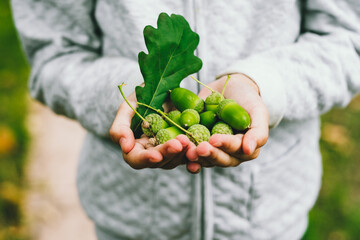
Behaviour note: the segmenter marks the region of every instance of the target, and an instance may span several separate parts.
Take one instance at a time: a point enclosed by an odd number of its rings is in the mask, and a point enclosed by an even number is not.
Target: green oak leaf
[[[170,16],[165,13],[161,13],[158,18],[157,25],[157,29],[151,26],[146,26],[143,33],[148,53],[140,52],[138,58],[140,69],[144,79],[145,87],[137,86],[135,90],[138,103],[139,101],[155,108],[163,110],[162,105],[168,96],[169,90],[179,87],[182,80],[189,75],[198,71],[202,68],[202,63],[201,59],[195,56],[194,52],[199,42],[199,35],[191,30],[190,26],[183,16],[174,14]],[[141,119],[136,115],[132,118],[131,127],[137,138],[141,135]],[[143,106],[141,106],[136,109],[144,117],[153,111]]]

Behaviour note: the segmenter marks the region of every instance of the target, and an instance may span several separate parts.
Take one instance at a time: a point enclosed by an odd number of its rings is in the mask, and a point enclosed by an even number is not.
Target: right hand
[[[198,146],[189,148],[186,155],[189,161],[187,164],[188,169],[207,167],[235,167],[246,161],[252,160],[257,158],[262,147],[267,141],[269,132],[268,115],[268,111],[261,98],[259,89],[255,82],[247,76],[242,74],[233,74],[224,94],[224,98],[232,99],[239,103],[249,114],[251,119],[251,126],[245,134],[228,135],[216,134],[211,136],[208,142],[201,142]],[[227,78],[227,76],[225,76],[209,84],[209,86],[218,91],[221,92]],[[211,93],[207,88],[203,88],[198,95],[204,99]]]
[[[109,132],[113,142],[120,145],[123,155],[125,161],[134,169],[153,168],[171,169],[186,163],[185,153],[190,145],[190,140],[184,135],[180,135],[175,139],[170,140],[163,144],[156,146],[149,144],[149,138],[144,135],[139,139],[135,139],[132,131],[130,127],[131,120],[135,113],[124,101],[120,106]],[[134,92],[128,98],[130,103],[134,108],[136,105],[136,96]]]

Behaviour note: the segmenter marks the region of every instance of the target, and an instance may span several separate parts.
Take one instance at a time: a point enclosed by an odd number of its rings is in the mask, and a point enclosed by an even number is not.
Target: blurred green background
[[[0,239],[12,240],[13,239],[27,239],[27,233],[22,211],[22,207],[24,202],[26,192],[24,191],[26,183],[24,180],[24,168],[26,165],[26,155],[29,139],[25,124],[27,112],[27,80],[29,69],[22,52],[20,46],[13,24],[8,0],[1,0],[0,3]]]
[[[22,206],[26,197],[26,176],[24,172],[26,165],[27,147],[30,140],[26,128],[27,104],[28,100],[27,87],[27,80],[29,69],[20,46],[13,23],[8,0],[1,0],[0,5],[0,138],[0,239],[29,239]],[[323,185],[316,205],[310,214],[310,220],[308,229],[303,239],[313,240],[324,239],[360,239],[360,176],[357,172],[360,168],[360,149],[357,145],[360,141],[360,97],[356,97],[346,109],[335,109],[322,117],[322,130],[321,147],[324,165]]]

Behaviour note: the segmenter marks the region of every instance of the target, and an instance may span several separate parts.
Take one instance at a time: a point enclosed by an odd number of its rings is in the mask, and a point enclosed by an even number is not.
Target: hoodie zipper
[[[192,198],[193,228],[191,232],[191,239],[198,240],[209,240],[213,239],[213,204],[212,183],[211,178],[212,170],[209,168],[204,168],[200,173],[193,176],[192,181],[192,187],[193,191]],[[201,36],[200,43],[196,51],[196,55],[201,58],[204,64],[200,72],[196,74],[198,79],[203,81],[207,79],[206,60],[207,60],[206,53],[206,34],[204,26],[204,18],[203,14],[204,0],[187,0],[185,9],[188,20],[192,25],[193,30]],[[195,88],[199,92],[201,87],[197,83]]]

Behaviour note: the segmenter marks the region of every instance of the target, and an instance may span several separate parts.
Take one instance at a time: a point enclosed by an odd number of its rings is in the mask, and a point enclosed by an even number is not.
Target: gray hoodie
[[[87,214],[96,224],[99,236],[107,235],[109,239],[300,239],[307,225],[307,215],[317,196],[321,180],[321,162],[318,145],[319,131],[319,115],[336,106],[345,106],[360,89],[360,4],[358,0],[271,0],[267,1],[163,0],[152,1],[124,0],[13,0],[14,19],[32,68],[30,87],[32,96],[50,107],[55,112],[77,120],[89,131],[83,147],[78,172],[78,187],[80,199]],[[218,74],[233,72],[245,73],[257,82],[270,115],[270,138],[257,159],[233,168],[218,168],[206,169],[199,175],[189,175],[183,166],[172,170],[147,169],[135,171],[123,161],[121,149],[109,140],[108,132],[121,101],[117,85],[124,81],[128,84],[125,89],[127,96],[143,81],[137,62],[137,53],[146,50],[142,33],[144,25],[155,25],[159,12],[176,13],[185,16],[194,30],[201,36],[197,53],[204,63],[199,77],[205,83],[213,81]],[[194,91],[199,90],[197,85],[186,79],[182,85]]]

